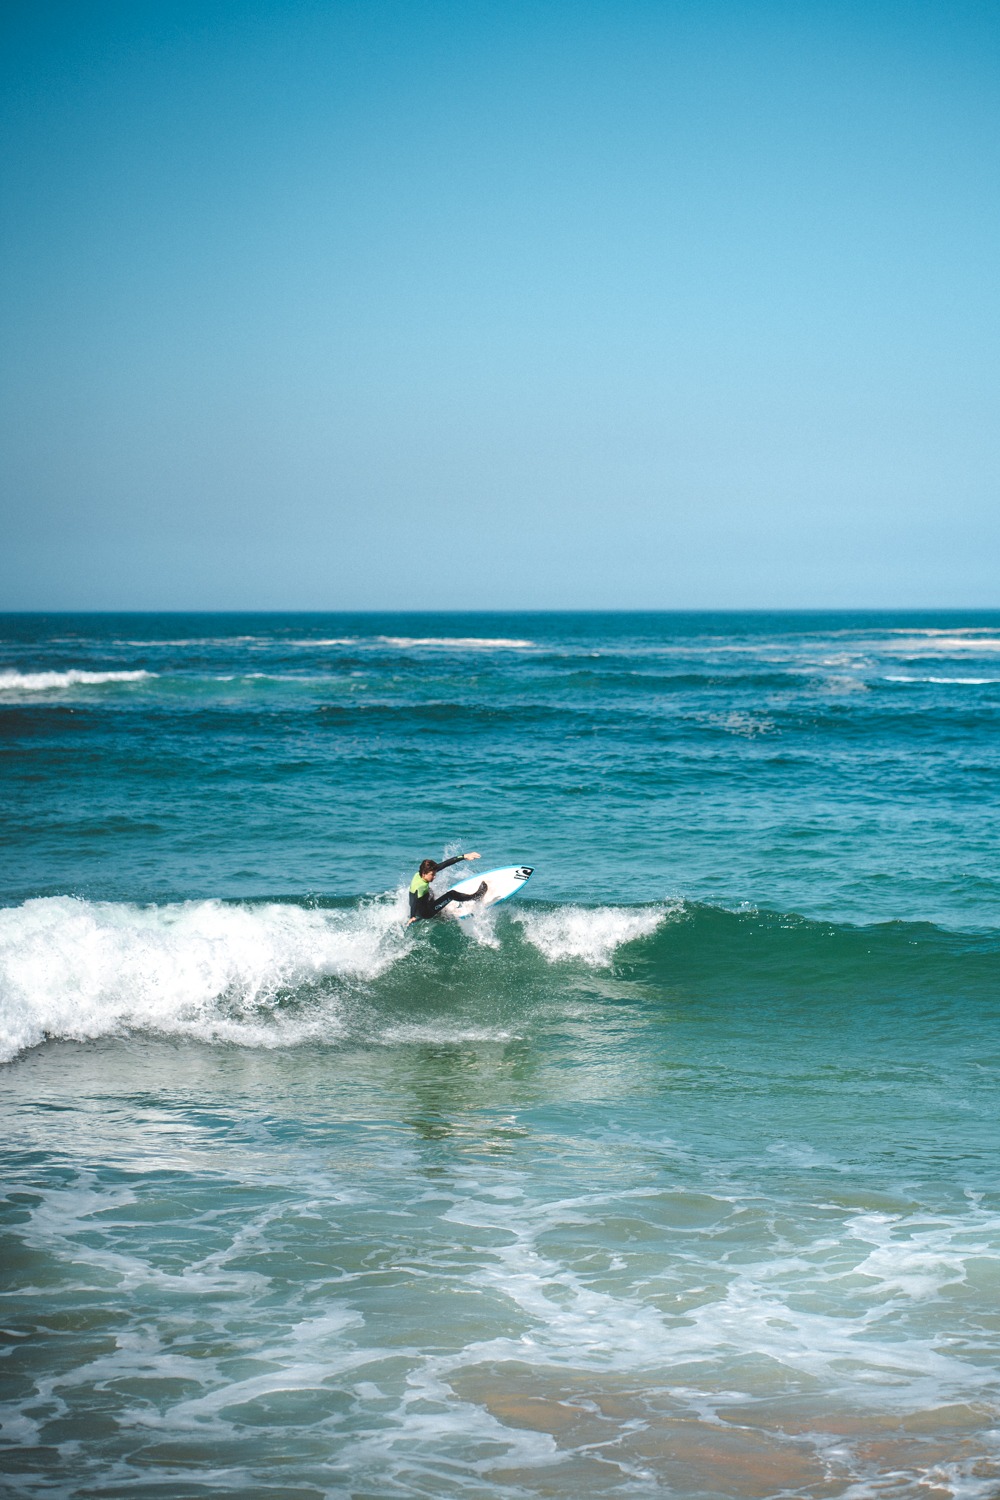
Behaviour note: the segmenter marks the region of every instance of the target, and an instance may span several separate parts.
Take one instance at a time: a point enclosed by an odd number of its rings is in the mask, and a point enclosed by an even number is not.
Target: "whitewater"
[[[0,1441],[5,1493],[24,1496],[531,1497],[578,1496],[992,1500],[1000,1487],[1000,1187],[995,1142],[1000,1045],[1000,891],[992,816],[1000,770],[1000,614],[877,615],[176,615],[0,617],[0,1053],[4,1122]],[[472,849],[489,865],[532,863],[531,892],[467,922],[407,925],[406,887],[418,861]]]
[[[261,1046],[291,1045],[304,1040],[335,1041],[347,1027],[351,998],[371,991],[378,976],[416,951],[422,934],[408,932],[405,891],[340,910],[272,903],[253,905],[202,901],[147,908],[69,898],[40,898],[0,911],[0,1062],[9,1062],[23,1050],[55,1038],[82,1040],[140,1031]],[[515,917],[518,929],[540,954],[554,960],[575,958],[587,965],[608,966],[619,945],[654,930],[664,918],[661,910],[567,909]],[[469,928],[471,940],[496,946],[496,916],[486,913]]]

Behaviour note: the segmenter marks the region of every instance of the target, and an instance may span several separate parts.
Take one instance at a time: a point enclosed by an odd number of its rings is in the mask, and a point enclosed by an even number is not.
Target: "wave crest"
[[[211,900],[160,907],[143,907],[56,897],[36,899],[0,913],[0,1061],[9,1061],[21,1051],[51,1037],[91,1039],[136,1028],[253,1045],[276,1045],[311,1034],[337,1035],[342,1024],[329,1004],[304,1028],[301,1020],[283,1019],[276,1013],[282,998],[330,979],[363,980],[376,977],[408,949],[398,908],[387,900],[344,911],[321,910],[276,903],[247,907]]]
[[[145,670],[95,671],[80,669],[71,669],[63,671],[23,672],[11,669],[0,671],[0,692],[32,692],[56,690],[79,685],[97,685],[119,682],[133,682],[159,675]]]
[[[483,980],[475,966],[466,972],[462,956],[505,948],[506,915],[484,914],[484,931],[471,922],[456,956],[451,923],[407,928],[404,891],[333,909],[274,902],[235,904],[211,899],[159,906],[90,901],[68,896],[37,898],[0,912],[0,1063],[49,1039],[88,1040],[137,1030],[254,1047],[290,1046],[306,1041],[345,1042],[359,1025],[366,1040],[382,1036],[383,1019],[394,1037],[400,1013],[433,972],[448,984],[458,957],[462,987]],[[619,946],[652,934],[668,915],[668,908],[569,907],[523,911],[513,918],[531,949],[545,962],[574,961],[593,967],[608,966]],[[526,951],[519,945],[498,960],[506,965]],[[396,966],[410,954],[420,977]],[[519,989],[538,970],[528,962]]]
[[[614,907],[592,908],[568,906],[549,911],[520,913],[514,918],[521,926],[529,942],[550,961],[573,959],[598,968],[609,965],[617,948],[626,943],[651,935],[674,909],[663,906],[652,908],[630,908]]]
[[[498,637],[425,637],[389,636],[385,635],[376,638],[378,643],[405,649],[422,646],[461,649],[528,649],[533,647],[535,643],[526,639]]]

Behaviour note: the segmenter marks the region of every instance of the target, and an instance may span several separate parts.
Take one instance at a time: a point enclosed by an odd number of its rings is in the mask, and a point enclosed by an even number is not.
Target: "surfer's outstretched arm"
[[[470,852],[455,856],[440,862],[435,862],[435,874],[457,863],[465,861],[474,861],[481,857],[478,852]],[[425,868],[422,864],[421,869]]]

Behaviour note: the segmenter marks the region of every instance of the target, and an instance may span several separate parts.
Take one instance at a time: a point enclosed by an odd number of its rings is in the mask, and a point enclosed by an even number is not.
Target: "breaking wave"
[[[526,639],[481,637],[425,637],[381,636],[376,638],[379,644],[402,648],[423,647],[439,647],[461,649],[528,649],[533,647],[535,643]]]
[[[373,979],[403,953],[406,945],[398,908],[383,902],[344,912],[273,903],[256,906],[230,905],[213,900],[149,908],[58,897],[37,899],[0,913],[0,1061],[48,1038],[87,1039],[137,1029],[259,1045],[277,1045],[319,1032],[333,1038],[341,1028],[335,1005],[307,1018],[280,1015],[282,1004],[295,995],[302,997],[326,979]]]
[[[62,671],[21,672],[14,670],[0,670],[0,692],[36,692],[57,690],[69,687],[100,685],[111,683],[133,682],[159,675],[145,670],[93,671],[78,668]]]
[[[503,1038],[528,1026],[536,1005],[549,1003],[556,967],[576,969],[573,983],[602,994],[610,970],[619,993],[642,1005],[671,1003],[677,997],[724,1025],[733,1008],[769,1011],[780,1030],[872,1026],[883,1004],[890,1015],[903,1004],[909,1028],[935,1046],[963,1008],[972,1005],[980,1026],[991,1025],[1000,992],[1000,932],[950,932],[926,923],[836,924],[750,908],[733,912],[678,900],[642,906],[551,905],[530,900],[483,914],[479,921],[407,924],[404,892],[332,905],[204,900],[156,906],[90,901],[68,896],[37,898],[0,911],[0,1063],[49,1039],[84,1040],[141,1031],[253,1047],[293,1046],[302,1043],[382,1045],[434,1036]]]
[[[577,960],[592,966],[605,966],[610,963],[617,948],[634,940],[650,936],[662,924],[669,908],[591,908],[569,906],[547,911],[519,913],[514,919],[522,928],[529,942],[549,961]],[[681,910],[679,902],[674,910]]]
[[[473,932],[455,939],[452,926],[406,929],[405,896],[394,893],[334,909],[275,902],[233,904],[213,899],[150,907],[66,897],[37,898],[0,912],[0,1063],[48,1039],[88,1040],[137,1030],[254,1046],[282,1046],[309,1040],[333,1042],[346,1036],[355,1001],[382,1001],[393,1022],[435,962],[444,970],[440,983],[476,984],[475,972],[463,972],[463,956],[502,945]],[[550,962],[571,958],[591,966],[609,965],[618,946],[653,932],[663,918],[663,910],[570,907],[519,918],[531,950]],[[379,992],[375,982],[403,963],[398,986]],[[518,930],[508,921],[502,930],[510,936]]]

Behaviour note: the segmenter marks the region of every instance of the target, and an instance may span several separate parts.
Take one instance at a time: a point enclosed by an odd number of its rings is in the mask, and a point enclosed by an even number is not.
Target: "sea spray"
[[[606,907],[592,908],[570,906],[548,911],[523,913],[514,917],[523,929],[526,937],[549,961],[576,959],[593,966],[607,966],[620,946],[651,935],[668,916],[668,908],[638,909]],[[682,904],[678,902],[670,911],[679,911]]]
[[[399,900],[369,901],[347,911],[316,910],[290,904],[237,905],[207,900],[157,908],[92,902],[69,898],[48,898],[0,911],[0,1056],[7,1060],[46,1037],[91,1038],[134,1028],[174,1034],[274,1045],[301,1035],[336,1035],[339,1025],[335,1005],[326,1004],[322,1019],[285,1027],[275,1024],[282,999],[312,993],[322,981],[372,979],[399,958],[407,949]]]

